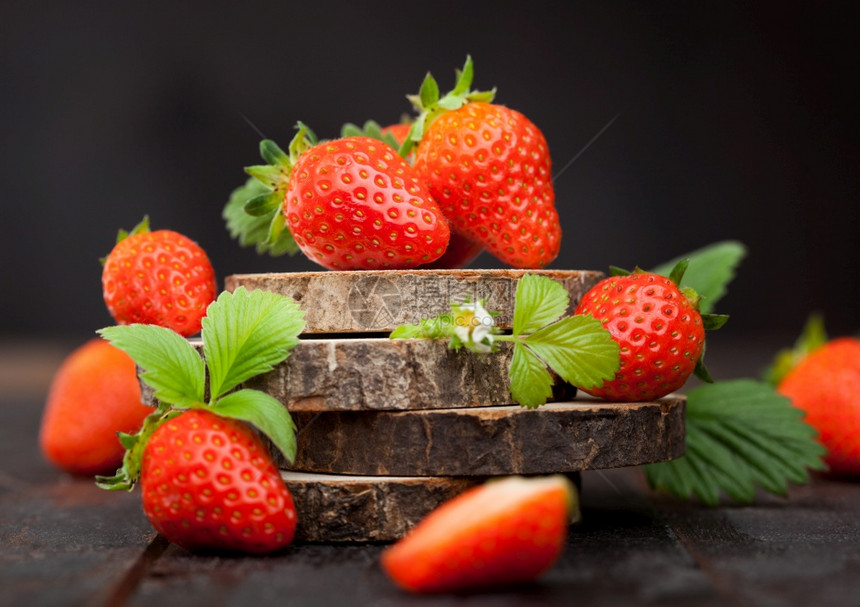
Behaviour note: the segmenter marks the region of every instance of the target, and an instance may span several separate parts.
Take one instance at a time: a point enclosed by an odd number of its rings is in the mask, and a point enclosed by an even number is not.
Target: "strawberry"
[[[101,474],[116,468],[122,460],[124,449],[117,437],[117,432],[133,432],[139,429],[144,419],[152,410],[141,403],[141,392],[134,362],[127,354],[101,339],[93,339],[73,351],[62,363],[52,380],[40,426],[39,441],[41,451],[50,462],[69,473],[83,475]]]
[[[401,152],[405,156],[414,151],[414,166],[454,228],[468,238],[482,243],[489,252],[508,265],[519,268],[543,268],[558,256],[561,237],[560,221],[554,205],[555,198],[551,174],[551,160],[546,140],[540,129],[521,113],[501,105],[490,103],[494,94],[469,91],[473,74],[471,59],[467,60],[453,91],[440,98],[437,84],[429,74],[422,85],[420,94],[410,97],[420,113]]]
[[[261,144],[262,155],[271,164],[247,168],[248,172],[261,181],[274,192],[249,201],[245,211],[256,216],[273,215],[273,232],[279,233],[287,226],[298,246],[307,257],[326,268],[343,270],[366,269],[404,269],[435,261],[445,252],[450,236],[448,222],[413,168],[388,144],[369,137],[346,137],[317,144],[314,135],[301,124],[288,156],[274,143],[267,140]]]
[[[268,553],[291,544],[294,535],[297,518],[293,501],[264,443],[246,424],[223,418],[203,409],[184,412],[162,423],[151,435],[144,449],[140,475],[143,509],[153,527],[172,542],[190,551],[205,549],[232,550],[253,553]]]
[[[201,331],[201,321],[216,292],[216,282],[213,268],[206,254],[200,246],[182,234],[169,230],[150,231],[147,217],[129,233],[120,230],[116,244],[104,261],[102,280],[104,301],[110,313],[118,324],[153,324],[173,329],[185,337]]]
[[[126,451],[114,477],[97,476],[98,487],[111,490],[131,490],[140,480],[143,509],[151,524],[169,540],[189,550],[209,549],[264,553],[282,548],[292,541],[296,524],[295,507],[267,445],[277,449],[288,463],[293,461],[296,449],[295,424],[283,404],[266,393],[241,385],[285,360],[305,328],[304,313],[293,299],[260,290],[248,291],[241,287],[232,292],[223,292],[209,307],[201,336],[202,352],[177,333],[161,326],[138,324],[103,328],[98,333],[130,356],[140,370],[140,380],[151,389],[158,406],[135,435],[121,433],[119,438]],[[257,431],[269,440],[265,444]]]
[[[704,380],[711,381],[702,361],[705,343],[705,330],[717,329],[727,321],[726,315],[701,314],[698,309],[699,296],[691,289],[678,287],[689,260],[683,259],[673,270],[669,278],[657,274],[640,271],[606,278],[599,282],[583,296],[574,314],[588,314],[600,321],[620,346],[620,367],[615,377],[594,388],[580,388],[587,393],[607,400],[626,401],[647,401],[657,399],[681,388],[692,373]]]
[[[792,404],[806,413],[804,420],[818,431],[819,441],[828,451],[824,459],[832,473],[848,475],[860,475],[860,401],[856,398],[860,390],[860,339],[849,337],[828,339],[823,331],[823,323],[818,329],[814,323],[820,322],[814,317],[810,321],[796,349],[788,354],[794,359],[784,366],[779,376],[775,377],[778,392],[792,400]],[[810,343],[810,336],[816,341]]]
[[[510,477],[490,482],[472,489],[445,503],[432,512],[403,538],[385,551],[381,558],[382,567],[389,577],[402,588],[414,592],[444,592],[496,585],[519,583],[535,579],[552,566],[562,552],[570,522],[578,517],[577,491],[565,476],[558,476],[535,478]]]

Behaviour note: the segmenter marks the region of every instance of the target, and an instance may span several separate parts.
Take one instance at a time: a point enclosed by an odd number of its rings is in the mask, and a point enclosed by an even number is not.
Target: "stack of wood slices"
[[[501,342],[499,351],[484,355],[448,349],[446,342],[426,339],[391,340],[387,337],[395,327],[450,311],[450,302],[484,301],[486,309],[500,312],[495,324],[507,330],[511,327],[517,281],[527,272],[513,270],[422,270],[418,271],[326,272],[234,275],[227,279],[226,289],[261,289],[293,297],[306,312],[306,334],[284,363],[249,386],[266,391],[286,405],[298,427],[298,452],[294,463],[281,462],[284,478],[302,515],[296,538],[324,542],[396,540],[435,507],[466,489],[490,478],[509,475],[576,474],[583,470],[612,468],[666,460],[682,455],[684,444],[684,398],[671,396],[654,403],[616,404],[576,395],[576,389],[558,382],[552,400],[538,409],[526,409],[512,403],[507,377],[513,349]],[[570,293],[572,313],[581,296],[603,276],[597,272],[567,271],[528,271],[560,282]]]

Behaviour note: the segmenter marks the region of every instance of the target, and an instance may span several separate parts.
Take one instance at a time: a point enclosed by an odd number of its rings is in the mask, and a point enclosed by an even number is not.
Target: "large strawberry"
[[[540,129],[521,113],[501,105],[491,103],[494,94],[470,91],[473,74],[472,61],[468,58],[452,91],[440,97],[438,86],[432,76],[428,74],[418,95],[409,97],[420,112],[400,153],[407,156],[414,149],[414,165],[454,228],[468,238],[480,242],[492,254],[508,265],[519,268],[543,268],[558,256],[561,238],[559,218],[555,208],[550,156],[546,140]]]
[[[818,431],[820,443],[828,450],[824,460],[833,474],[860,475],[860,403],[857,396],[860,391],[860,339],[852,337],[827,338],[821,319],[813,316],[793,350],[783,352],[778,358],[771,379],[776,385],[779,392],[792,400],[792,404],[806,413],[804,420]]]
[[[152,433],[143,452],[140,480],[144,512],[154,528],[171,541],[188,550],[219,549],[256,553],[271,552],[292,543],[297,520],[294,503],[264,443],[249,427],[241,422],[220,417],[206,410],[191,410],[164,422]]]
[[[249,424],[262,432],[289,462],[295,457],[296,443],[292,419],[282,404],[264,392],[240,387],[248,380],[285,360],[304,328],[304,313],[293,300],[273,293],[240,289],[222,294],[210,306],[202,327],[202,354],[178,334],[163,327],[142,324],[108,327],[99,333],[130,356],[141,370],[140,379],[152,389],[158,406],[135,435],[120,433],[121,444],[126,448],[122,466],[113,477],[97,477],[100,488],[130,491],[140,480],[144,513],[156,529],[171,541],[190,550],[211,549],[263,553],[279,549],[292,542],[297,520],[294,504],[267,447]]]
[[[704,366],[705,330],[717,329],[725,323],[727,316],[712,314],[701,315],[698,309],[699,296],[690,288],[679,288],[688,260],[682,260],[674,269],[668,278],[657,274],[639,271],[628,273],[622,271],[599,282],[583,296],[576,309],[575,314],[588,314],[600,321],[620,346],[620,367],[614,378],[595,388],[581,388],[587,393],[607,400],[628,401],[645,401],[657,399],[679,389],[693,373],[705,381],[711,380]]]
[[[120,231],[115,245],[103,262],[102,282],[104,301],[113,318],[120,324],[153,324],[172,329],[186,337],[201,331],[201,319],[205,316],[207,306],[213,301],[216,291],[216,282],[213,268],[204,250],[188,237],[171,230],[150,231],[147,217],[130,232]]]
[[[402,539],[382,554],[382,568],[400,586],[412,592],[442,592],[523,582],[533,580],[550,568],[562,552],[570,522],[578,517],[579,510],[576,490],[567,478],[561,475],[541,478],[511,477],[490,482],[470,490],[447,502],[432,512]]]
[[[298,246],[306,256],[326,268],[343,270],[412,268],[438,259],[447,248],[450,234],[447,220],[414,169],[388,144],[369,137],[349,137],[318,143],[308,128],[300,124],[288,155],[270,140],[261,143],[261,154],[271,164],[247,168],[248,172],[262,181],[273,193],[259,196],[246,203],[246,211],[252,215],[272,217],[272,238],[288,228]]]
[[[103,474],[115,469],[122,461],[124,449],[117,437],[118,432],[132,433],[138,430],[151,409],[141,404],[141,392],[134,361],[125,353],[101,339],[93,339],[73,351],[62,363],[52,380],[40,426],[39,443],[42,453],[51,463],[68,472],[82,475]]]

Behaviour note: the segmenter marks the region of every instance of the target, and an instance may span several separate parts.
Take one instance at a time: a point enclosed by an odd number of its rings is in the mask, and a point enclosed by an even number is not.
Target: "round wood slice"
[[[318,474],[282,471],[282,475],[295,503],[299,517],[296,532],[296,540],[312,542],[346,542],[391,541],[401,537],[428,513],[443,503],[484,480],[477,477],[427,477],[357,476]]]
[[[224,287],[231,292],[241,286],[249,290],[259,289],[289,296],[298,302],[306,312],[306,333],[351,333],[390,332],[399,325],[450,312],[450,303],[484,300],[486,309],[500,313],[495,322],[504,329],[510,329],[512,323],[516,284],[524,274],[536,274],[546,276],[561,283],[569,292],[571,299],[568,315],[572,313],[584,293],[605,276],[601,272],[566,270],[502,270],[323,271],[319,272],[243,274],[227,276]]]
[[[508,374],[513,348],[510,342],[500,342],[497,353],[478,355],[465,350],[455,351],[448,348],[446,341],[417,339],[393,340],[386,338],[363,338],[333,339],[302,339],[284,362],[278,365],[270,372],[252,379],[243,386],[262,390],[283,403],[292,412],[311,411],[388,410],[433,409],[511,404]],[[551,400],[565,400],[575,396],[575,388],[557,379]],[[143,402],[155,406],[152,389],[141,382]],[[199,350],[203,345],[198,338],[190,341]]]
[[[562,473],[637,465],[677,458],[684,453],[685,419],[685,398],[680,395],[671,395],[654,403],[609,403],[590,398],[561,403],[550,403],[531,411],[515,405],[439,410],[393,412],[348,412],[300,413],[293,416],[299,428],[297,457],[290,469],[311,472],[363,475],[428,476],[484,476]]]

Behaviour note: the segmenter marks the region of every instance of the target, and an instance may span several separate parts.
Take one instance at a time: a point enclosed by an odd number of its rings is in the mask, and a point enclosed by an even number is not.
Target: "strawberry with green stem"
[[[418,113],[400,152],[405,158],[414,153],[414,166],[456,231],[468,238],[481,243],[489,252],[508,265],[518,268],[543,268],[559,254],[561,231],[551,174],[551,160],[546,140],[539,128],[520,112],[492,102],[495,92],[472,91],[473,69],[471,58],[467,58],[452,90],[443,96],[434,78],[429,74],[425,77],[418,95],[409,96]]]
[[[575,314],[592,316],[607,328],[620,347],[620,367],[614,378],[594,387],[581,387],[586,393],[608,400],[621,401],[648,401],[657,399],[681,388],[692,373],[707,383],[712,381],[704,365],[705,331],[719,329],[729,318],[725,315],[699,313],[699,296],[691,287],[678,288],[690,260],[685,258],[674,267],[669,277],[639,270],[629,272],[615,268],[612,276],[601,281],[585,294],[578,305]]]
[[[114,320],[120,324],[142,323],[159,325],[176,331],[185,337],[200,332],[202,319],[217,290],[214,270],[204,250],[195,242],[183,235],[171,230],[151,231],[147,216],[130,232],[119,230],[116,244],[103,261],[102,282],[104,301]]]
[[[288,231],[295,244],[307,257],[326,268],[339,270],[412,268],[438,259],[447,248],[450,234],[447,220],[414,170],[390,145],[375,139],[361,136],[349,137],[318,143],[312,131],[299,122],[297,133],[286,153],[269,139],[261,142],[261,154],[268,164],[248,167],[247,172],[264,184],[266,190],[243,204],[243,211],[268,225],[265,237],[269,247],[290,248],[284,242]],[[232,225],[239,231],[245,224],[237,220]],[[259,224],[254,222],[254,227],[259,233]]]
[[[263,433],[290,462],[296,454],[295,426],[283,405],[265,392],[240,387],[244,382],[284,361],[304,328],[304,314],[293,300],[271,293],[238,289],[233,293],[224,293],[211,305],[202,326],[203,357],[176,332],[160,327],[138,324],[105,328],[99,332],[112,344],[127,353],[142,370],[141,380],[152,388],[159,405],[136,435],[120,434],[120,440],[127,450],[121,467],[113,477],[98,477],[98,485],[105,489],[130,490],[140,481],[144,512],[154,527],[171,541],[190,550],[212,549],[262,553],[279,549],[291,543],[297,520],[293,501],[266,446],[250,425]]]

